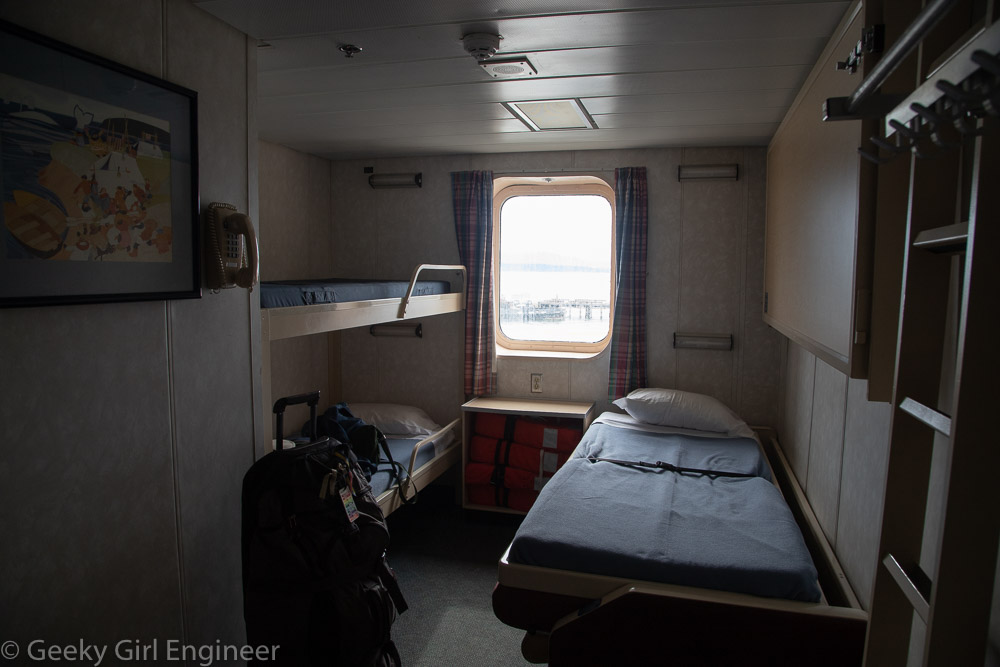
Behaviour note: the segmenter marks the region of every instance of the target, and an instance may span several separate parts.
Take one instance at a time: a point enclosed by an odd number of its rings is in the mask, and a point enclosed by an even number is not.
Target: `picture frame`
[[[0,20],[0,238],[0,307],[194,298],[201,297],[201,270],[197,138],[197,92],[7,23]]]

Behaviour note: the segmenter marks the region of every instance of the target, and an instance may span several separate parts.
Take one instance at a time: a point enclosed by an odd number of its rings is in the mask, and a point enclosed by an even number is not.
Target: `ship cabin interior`
[[[376,2],[177,0],[62,2],[0,3],[0,182],[4,243],[0,265],[0,513],[3,529],[0,635],[5,660],[84,659],[102,646],[120,662],[180,657],[193,665],[247,661],[240,501],[245,473],[309,421],[309,405],[292,402],[277,421],[274,406],[281,397],[308,395],[321,415],[341,404],[391,437],[396,469],[370,481],[393,538],[387,556],[411,605],[392,627],[403,664],[563,664],[1000,665],[998,446],[991,432],[998,354],[992,329],[997,296],[1000,7],[994,0],[749,0]],[[473,553],[479,554],[483,582],[465,584]],[[415,575],[430,552],[439,575]],[[440,546],[414,552],[416,534]]]

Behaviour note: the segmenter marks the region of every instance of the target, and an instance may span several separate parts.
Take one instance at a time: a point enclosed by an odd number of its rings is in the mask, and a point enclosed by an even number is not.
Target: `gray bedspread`
[[[820,597],[816,571],[795,520],[781,495],[769,480],[769,471],[756,442],[747,438],[726,439],[656,434],[594,423],[570,459],[545,486],[513,539],[509,560],[530,565],[795,600],[818,601]],[[638,468],[606,462],[590,462],[589,456],[626,460],[663,461],[686,467],[754,473],[754,478],[718,477]]]

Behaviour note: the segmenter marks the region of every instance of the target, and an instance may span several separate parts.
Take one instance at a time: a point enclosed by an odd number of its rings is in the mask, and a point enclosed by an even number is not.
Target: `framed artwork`
[[[0,307],[201,297],[197,155],[197,97],[195,92],[0,21],[0,236]]]

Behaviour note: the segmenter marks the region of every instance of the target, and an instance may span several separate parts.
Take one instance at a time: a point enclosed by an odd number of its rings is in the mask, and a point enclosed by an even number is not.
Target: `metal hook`
[[[929,137],[934,144],[941,148],[956,148],[960,146],[961,142],[948,141],[943,138],[941,134],[942,128],[950,124],[947,119],[923,105],[915,102],[909,107],[930,127]]]
[[[971,56],[971,60],[985,70],[991,73],[996,77],[1000,77],[1000,59],[986,51],[980,50],[976,50]]]
[[[954,103],[959,107],[963,109],[973,106],[979,101],[980,96],[976,94],[968,92],[957,86],[945,80],[941,80],[936,82],[935,86],[949,98]]]
[[[893,160],[898,156],[898,153],[892,153],[887,157],[882,157],[876,154],[871,153],[859,147],[858,152],[861,157],[877,165],[887,164]],[[874,141],[875,136],[870,139]]]
[[[932,157],[933,154],[925,152],[919,148],[919,142],[921,138],[920,134],[915,131],[911,128],[903,124],[896,120],[890,120],[889,125],[896,130],[897,134],[909,140],[908,148],[912,151],[915,156],[922,159]]]

